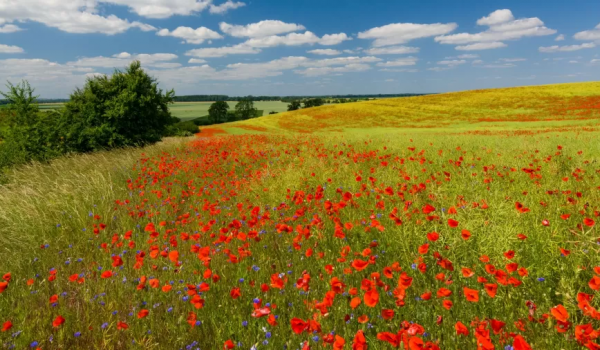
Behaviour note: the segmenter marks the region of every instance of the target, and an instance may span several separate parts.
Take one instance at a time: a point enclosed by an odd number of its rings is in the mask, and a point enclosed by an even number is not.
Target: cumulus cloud
[[[360,33],[357,36],[362,39],[374,39],[373,46],[376,47],[388,46],[407,43],[412,40],[429,37],[443,35],[451,32],[457,28],[457,23],[449,23],[445,24],[441,23],[427,24],[401,23],[396,23],[394,24],[390,24],[380,27],[376,27]]]
[[[555,41],[561,41],[565,40],[565,36],[562,34],[558,35],[555,39]]]
[[[384,68],[379,70],[379,71],[386,72],[402,72],[415,73],[419,71],[416,69],[405,69],[387,68]]]
[[[103,3],[127,6],[133,12],[143,17],[152,18],[167,18],[176,15],[183,15],[185,16],[200,12],[208,8],[212,1],[213,0],[154,0],[150,1],[146,0],[86,0],[85,3]],[[30,1],[39,1],[57,3],[55,0],[27,0]],[[58,2],[64,2],[81,1],[81,0],[63,0]]]
[[[195,57],[201,58],[205,58],[224,57],[229,55],[250,54],[257,54],[261,52],[261,50],[244,44],[238,44],[238,45],[222,47],[206,48],[194,49],[186,52],[185,55]]]
[[[219,25],[222,32],[234,37],[239,37],[258,38],[265,37],[298,31],[306,29],[304,26],[293,23],[287,23],[277,20],[264,20],[259,22],[246,25],[234,25],[223,22]]]
[[[143,15],[143,9],[149,7],[160,8],[162,4],[174,10],[186,8],[186,5],[192,5],[191,0],[153,0],[154,5],[143,5],[148,2],[144,0],[71,0],[66,1],[46,0],[5,0],[0,2],[0,23],[6,23],[30,21],[37,22],[70,33],[101,33],[111,35],[121,33],[133,28],[138,28],[144,31],[156,30],[153,26],[135,21],[131,22],[113,15],[103,16],[99,14],[98,6],[103,3],[107,3],[127,6],[134,12]],[[14,26],[8,28],[14,30]]]
[[[548,47],[539,47],[539,51],[543,53],[548,53],[567,52],[576,51],[584,49],[589,49],[594,48],[597,46],[593,43],[583,43],[585,44],[576,45],[560,46],[556,45]]]
[[[437,62],[438,65],[445,65],[451,67],[457,66],[460,65],[465,64],[468,62],[465,60],[445,60]]]
[[[338,44],[345,40],[350,40],[345,33],[325,35],[321,38],[309,31],[302,33],[290,33],[286,35],[275,35],[257,38],[252,38],[246,41],[243,45],[256,48],[263,48],[281,46],[289,46],[310,45],[317,44],[330,46]]]
[[[43,59],[5,59],[0,61],[0,80],[17,82],[24,79],[29,81],[36,88],[36,92],[45,97],[63,97],[68,95],[77,86],[82,85],[85,81],[87,74],[93,73],[93,69],[82,67],[77,67],[61,64]]]
[[[418,53],[421,49],[417,47],[397,46],[390,46],[388,47],[381,47],[364,50],[365,53],[375,55],[398,54],[405,54]]]
[[[0,53],[9,54],[23,53],[25,51],[20,47],[16,46],[12,46],[1,44],[0,45]]]
[[[312,54],[319,55],[333,56],[340,55],[342,52],[332,49],[317,49],[308,51],[307,52]]]
[[[418,61],[418,58],[410,56],[411,57],[407,57],[394,60],[385,62],[378,63],[377,66],[382,67],[392,67],[405,66],[409,66],[416,65]]]
[[[480,50],[504,47],[507,46],[502,41],[511,40],[517,40],[526,37],[542,36],[555,34],[557,31],[546,27],[543,21],[536,17],[531,18],[515,19],[511,11],[507,9],[494,11],[486,17],[481,18],[477,21],[477,25],[489,27],[485,31],[473,34],[469,33],[461,33],[449,35],[436,36],[435,41],[442,44],[463,45],[456,48],[458,50]]]
[[[7,24],[3,26],[0,26],[0,33],[12,33],[24,30],[16,25],[11,24]]]
[[[84,57],[80,58],[76,61],[68,62],[66,66],[81,67],[99,67],[106,68],[123,67],[135,60],[139,60],[142,65],[151,67],[164,68],[175,68],[174,63],[167,62],[178,58],[178,55],[167,53],[145,54],[135,54],[133,55],[126,52],[116,54],[110,57],[99,56],[95,57]]]
[[[181,26],[170,32],[168,29],[163,29],[155,33],[159,36],[170,36],[183,39],[186,43],[191,44],[202,44],[204,41],[214,39],[221,39],[223,38],[220,34],[205,27],[200,27],[196,29]]]
[[[509,68],[516,67],[516,65],[512,63],[505,63],[503,64],[492,64],[482,66],[485,68]]]
[[[366,64],[349,64],[344,66],[338,67],[312,67],[302,70],[294,71],[298,74],[309,76],[319,76],[333,74],[337,73],[352,72],[358,72],[365,71],[371,69],[371,66]]]
[[[600,40],[600,24],[593,29],[592,30],[588,30],[576,33],[574,36],[575,39],[585,41],[596,41]]]
[[[478,43],[466,45],[456,46],[455,49],[461,51],[474,51],[491,49],[502,48],[507,46],[507,45],[501,42],[481,42],[483,43]]]
[[[520,62],[527,61],[527,59],[523,58],[502,58],[498,60],[504,62]]]
[[[189,59],[188,63],[191,64],[203,64],[207,63],[207,61],[203,59],[202,59],[193,58]]]
[[[217,5],[211,4],[210,7],[209,12],[213,14],[223,14],[229,11],[230,10],[234,10],[238,8],[246,6],[246,4],[242,2],[234,2],[230,0],[226,2],[221,4],[222,5]]]

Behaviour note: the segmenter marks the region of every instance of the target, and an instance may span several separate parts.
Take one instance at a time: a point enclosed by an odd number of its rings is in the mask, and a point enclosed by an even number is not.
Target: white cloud
[[[417,47],[397,46],[388,46],[390,47],[385,47],[373,48],[365,50],[364,51],[365,53],[374,55],[381,54],[403,54],[418,53],[421,49]]]
[[[99,67],[106,68],[123,67],[135,60],[139,60],[143,66],[148,66],[164,68],[174,68],[173,63],[167,62],[178,58],[177,55],[168,53],[146,54],[136,54],[132,55],[124,51],[123,53],[117,54],[110,57],[99,56],[95,57],[84,57],[80,58],[76,61],[66,63],[68,66],[81,67]],[[170,63],[167,65],[164,63]]]
[[[509,68],[516,67],[516,65],[512,63],[505,63],[503,64],[495,64],[485,65],[482,67],[487,68]]]
[[[349,57],[340,57],[324,59],[316,60],[306,63],[306,65],[311,66],[320,67],[341,65],[360,64],[373,63],[382,61],[382,59],[372,56],[359,57],[357,56],[353,56]]]
[[[432,71],[439,72],[448,70],[454,68],[452,67],[432,67],[434,68],[429,68],[426,70]]]
[[[475,60],[471,63],[474,65],[484,64],[483,63],[484,61],[482,60]]]
[[[70,33],[102,33],[110,35],[124,32],[131,28],[138,28],[144,31],[156,30],[152,26],[135,21],[131,22],[113,15],[104,16],[100,15],[98,7],[100,3],[126,5],[135,12],[143,6],[145,0],[60,0],[2,0],[0,4],[0,23],[7,23],[29,21],[37,22]],[[172,6],[181,7],[193,0],[154,0],[155,5],[158,6],[162,3]]]
[[[20,47],[16,46],[12,46],[0,44],[0,54],[9,54],[22,53],[25,51]]]
[[[167,18],[176,15],[182,15],[186,16],[203,11],[211,4],[212,0],[133,0],[86,0],[87,3],[103,3],[121,5],[129,7],[131,11],[141,16],[151,18]],[[70,2],[74,0],[29,0],[27,1],[61,2]]]
[[[502,58],[498,60],[504,62],[520,62],[527,61],[527,59],[523,58]]]
[[[207,63],[207,61],[203,59],[192,58],[187,62],[190,64],[203,64]]]
[[[0,26],[0,33],[11,33],[16,32],[24,30],[23,29],[15,25],[11,24],[7,24],[3,26]]]
[[[498,10],[491,13],[488,17],[484,17],[478,20],[476,24],[483,26],[492,26],[508,22],[514,20],[514,17],[511,11],[507,9]]]
[[[349,64],[344,66],[338,67],[310,67],[304,70],[300,70],[294,71],[298,74],[309,76],[317,76],[326,75],[334,73],[352,72],[356,72],[365,71],[371,69],[371,66],[367,64]]]
[[[561,41],[565,40],[565,36],[562,34],[558,35],[555,39],[555,41]]]
[[[599,63],[600,65],[600,59],[593,59],[589,62],[592,64],[596,64]]]
[[[323,45],[334,45],[346,40],[351,40],[344,33],[328,35],[326,35],[320,38],[310,31],[307,31],[303,33],[290,33],[283,36],[275,35],[257,38],[252,38],[246,41],[243,45],[256,48],[263,48],[279,46],[292,46],[320,44]]]
[[[593,29],[576,33],[574,36],[575,39],[585,41],[595,41],[600,40],[600,24]]]
[[[298,31],[306,29],[304,26],[293,23],[287,23],[277,20],[264,20],[259,22],[250,24],[244,26],[240,25],[232,25],[224,22],[220,23],[220,30],[224,33],[234,37],[239,37],[258,38],[271,36],[281,34]]]
[[[480,56],[476,54],[464,54],[457,56],[457,58],[462,59],[472,59],[479,58]]]
[[[364,32],[359,32],[358,37],[362,39],[374,39],[373,46],[375,47],[388,46],[407,43],[412,40],[429,37],[447,34],[457,28],[457,24],[453,23],[441,24],[443,23],[425,24],[403,23],[396,23],[370,29]]]
[[[349,37],[344,33],[339,33],[337,34],[327,34],[322,37],[319,41],[319,45],[330,46],[340,44],[341,42],[353,39]]]
[[[230,10],[234,10],[238,8],[246,6],[246,4],[242,2],[234,2],[230,0],[229,0],[217,6],[212,4],[211,3],[209,12],[213,14],[223,14]]]
[[[456,66],[468,63],[467,62],[466,60],[445,60],[437,62],[438,65],[455,66]]]
[[[206,48],[194,49],[186,52],[186,56],[198,57],[201,58],[222,57],[230,55],[245,54],[257,54],[261,52],[261,50],[244,44],[239,44],[237,45],[224,47]]]
[[[575,64],[580,63],[576,60],[570,60],[569,63],[571,64]]]
[[[503,47],[506,46],[502,41],[509,40],[517,40],[526,37],[532,37],[556,34],[556,30],[545,27],[543,21],[536,17],[531,18],[515,19],[510,10],[505,9],[495,11],[488,16],[482,18],[477,21],[478,25],[490,27],[485,31],[473,34],[469,33],[461,33],[450,35],[437,36],[434,40],[442,44],[463,45],[456,48],[458,50],[479,50]]]
[[[593,43],[586,43],[578,45],[560,46],[556,45],[548,47],[540,47],[539,50],[540,52],[545,53],[568,52],[581,50],[586,49],[594,48],[597,46]]]
[[[155,33],[159,36],[170,36],[183,39],[186,43],[191,44],[202,44],[204,41],[214,39],[221,39],[223,38],[220,34],[205,27],[200,27],[196,29],[181,26],[170,32],[168,29],[163,29]]]
[[[386,72],[404,72],[415,73],[419,71],[416,69],[403,69],[387,68],[384,68],[379,70],[379,71]]]
[[[378,62],[377,66],[382,67],[392,67],[405,66],[409,66],[416,65],[418,58],[410,56],[410,57],[401,58],[396,60],[379,63]]]
[[[470,51],[483,50],[501,48],[506,47],[507,45],[501,42],[484,42],[480,43],[470,44],[468,45],[456,46],[455,49],[461,51]]]
[[[319,55],[334,56],[339,55],[342,53],[340,51],[332,49],[317,49],[313,50],[307,51],[309,53]]]
[[[36,89],[36,93],[44,97],[64,97],[73,91],[74,87],[82,85],[85,82],[86,76],[94,71],[89,68],[75,67],[61,64],[42,59],[6,59],[0,61],[0,81],[6,81],[17,82],[24,79],[28,80]]]

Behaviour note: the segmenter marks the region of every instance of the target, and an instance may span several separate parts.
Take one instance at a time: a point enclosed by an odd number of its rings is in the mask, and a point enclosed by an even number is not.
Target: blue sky
[[[22,79],[28,79],[42,97],[53,98],[67,97],[73,89],[84,84],[86,77],[109,73],[136,58],[166,88],[174,88],[177,94],[284,95],[372,94],[383,93],[438,92],[509,86],[600,80],[600,1],[470,1],[437,1],[272,0],[0,0],[0,80],[16,82]]]

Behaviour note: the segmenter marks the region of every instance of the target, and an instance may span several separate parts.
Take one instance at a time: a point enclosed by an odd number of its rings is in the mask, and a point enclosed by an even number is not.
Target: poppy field
[[[507,349],[600,349],[600,146],[597,131],[566,130],[504,134],[402,132],[397,134],[337,133],[329,135],[289,131],[286,135],[247,128],[246,135],[202,134],[184,141],[173,141],[146,148],[77,156],[13,171],[10,184],[0,190],[0,348],[13,349],[354,349]]]

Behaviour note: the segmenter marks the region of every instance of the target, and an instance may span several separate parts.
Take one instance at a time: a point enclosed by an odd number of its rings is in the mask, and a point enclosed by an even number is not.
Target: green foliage
[[[235,109],[237,116],[240,120],[245,120],[256,117],[256,114],[257,110],[258,109],[254,108],[254,104],[252,100],[248,99],[242,99],[236,104]]]
[[[217,101],[210,106],[209,111],[209,120],[211,124],[216,124],[223,123],[228,121],[228,114],[229,106],[227,102],[223,101]]]
[[[169,104],[173,102],[174,90],[165,93],[159,88],[156,80],[143,71],[139,61],[134,61],[124,72],[116,70],[112,76],[98,76],[88,79],[84,88],[76,90],[71,96],[70,100],[66,105],[61,127],[64,133],[64,138],[70,150],[82,152],[117,147],[149,144],[159,141],[167,131],[167,126],[174,123],[168,108]]]
[[[301,103],[299,101],[295,100],[288,105],[288,111],[292,111],[297,110],[301,108]]]
[[[189,135],[193,127],[197,132],[197,127],[192,123],[174,127],[180,120],[171,116],[168,106],[173,101],[174,91],[163,93],[155,79],[146,74],[141,68],[140,63],[136,60],[124,72],[116,70],[111,77],[101,76],[88,79],[83,89],[77,89],[63,109],[44,112],[40,110],[33,88],[25,81],[16,85],[8,83],[8,91],[0,93],[8,103],[0,117],[0,169],[32,161],[45,161],[67,153],[86,152],[117,147],[151,144],[168,135]]]
[[[326,102],[321,98],[315,98],[313,99],[309,99],[305,101],[304,102],[304,108],[308,108],[321,106]]]

